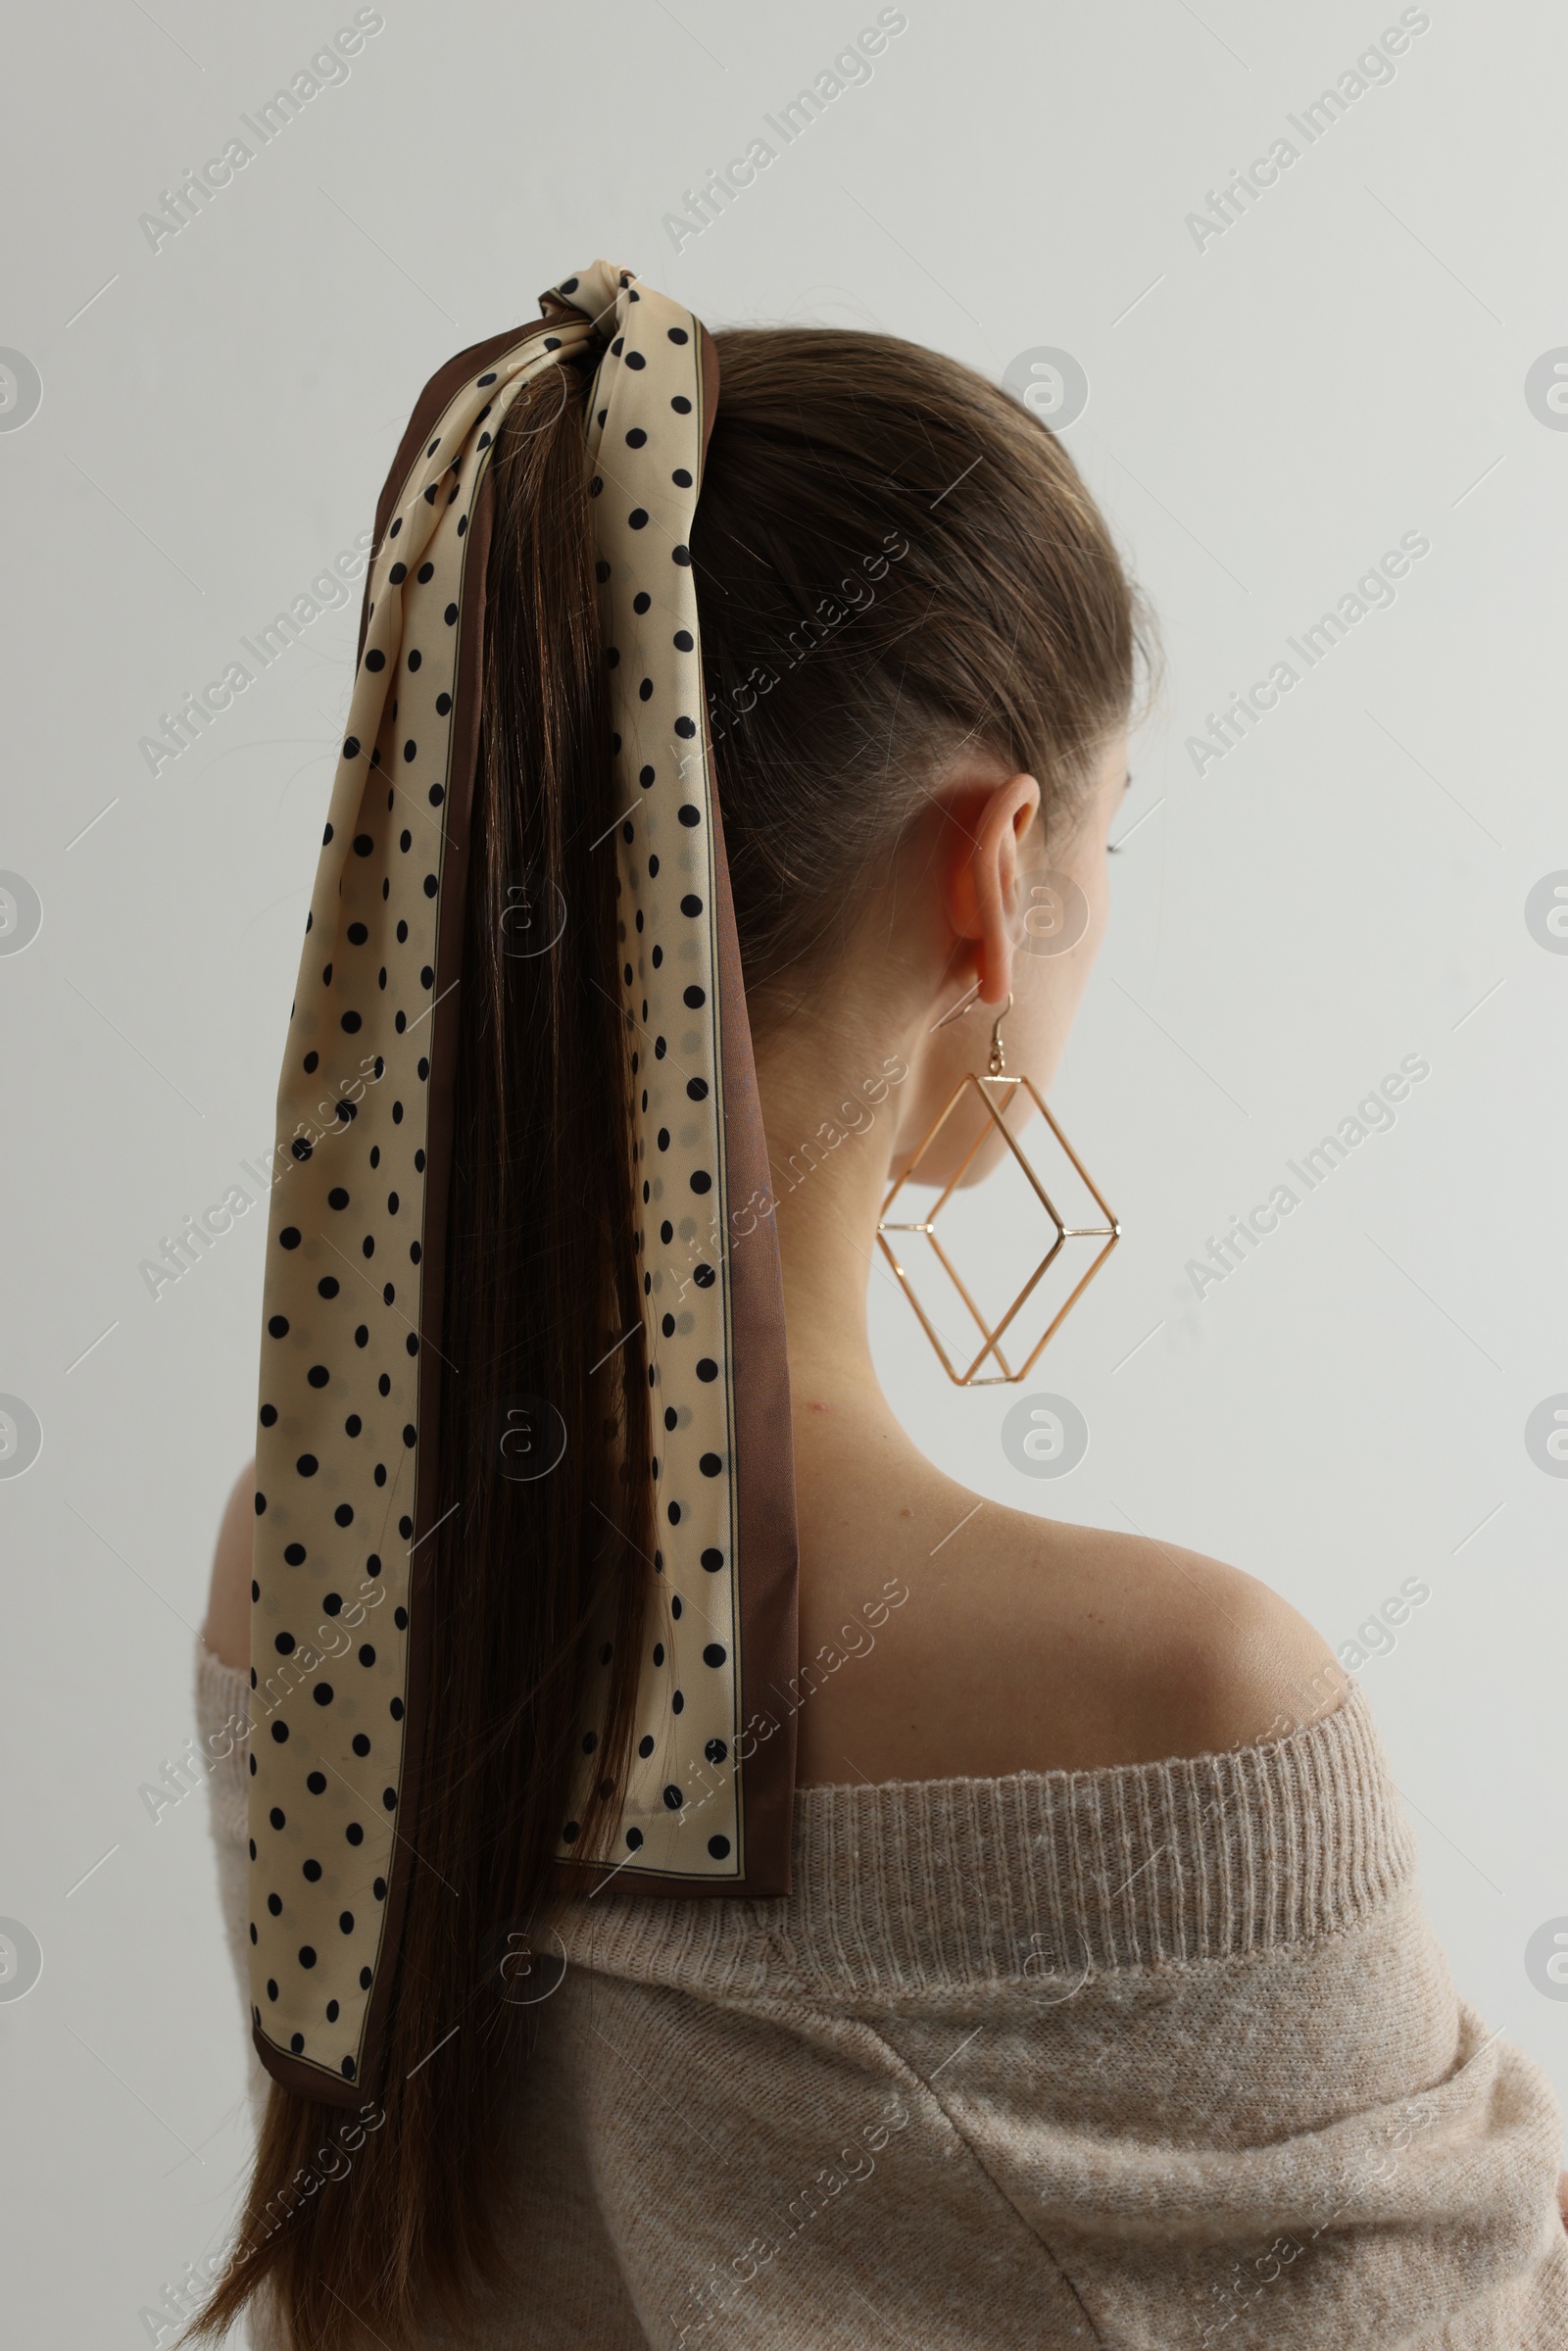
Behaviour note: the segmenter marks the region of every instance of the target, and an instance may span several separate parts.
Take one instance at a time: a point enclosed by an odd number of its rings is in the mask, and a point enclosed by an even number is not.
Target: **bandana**
[[[351,2102],[375,2073],[417,1827],[437,1510],[443,1274],[469,816],[476,764],[494,442],[513,399],[541,372],[585,350],[596,360],[586,449],[615,755],[618,971],[638,1067],[631,1108],[646,1268],[659,1265],[652,1233],[667,1218],[687,1237],[679,1264],[651,1270],[642,1304],[650,1387],[665,1417],[652,1470],[667,1623],[640,1668],[634,1764],[612,1828],[594,1855],[574,1850],[585,1777],[563,1822],[556,1868],[586,1892],[612,1877],[641,1892],[762,1897],[788,1892],[795,1763],[793,1717],[773,1729],[768,1687],[795,1674],[797,1552],[781,1281],[773,1223],[729,1205],[768,1197],[767,1165],[706,718],[690,532],[717,394],[717,353],[699,320],[626,272],[599,263],[541,296],[542,320],[458,354],[422,393],[379,501],[356,677],[317,876],[279,1090],[264,1298],[253,1593],[249,1898],[253,2036],[268,2071],[297,2094]],[[586,1754],[609,1690],[602,1667],[581,1699]],[[552,1447],[554,1417],[500,1439]]]

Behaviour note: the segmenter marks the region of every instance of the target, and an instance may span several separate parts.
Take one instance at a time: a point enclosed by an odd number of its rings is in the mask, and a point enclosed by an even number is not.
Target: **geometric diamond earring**
[[[888,1191],[876,1228],[879,1244],[952,1382],[964,1387],[1020,1382],[1118,1241],[1122,1228],[1028,1076],[1007,1073],[1000,1029],[1013,1003],[1011,994],[994,1022],[986,1074],[967,1072],[920,1143],[908,1166]],[[994,1127],[1000,1133],[1045,1209],[1055,1236],[996,1326],[989,1326],[936,1234],[935,1223]],[[923,1234],[974,1320],[982,1342],[979,1351],[964,1368],[956,1368],[887,1236],[901,1233]],[[1067,1226],[1007,1125],[1006,1113],[1021,1091],[1041,1114],[1106,1221],[1102,1225]],[[923,1221],[898,1223],[888,1214],[906,1185],[916,1179],[922,1161],[956,1107],[971,1092],[986,1112],[986,1123]],[[1101,1238],[1104,1243],[1026,1358],[1016,1369],[1010,1367],[1000,1342],[1068,1240]],[[997,1368],[982,1373],[988,1360]]]

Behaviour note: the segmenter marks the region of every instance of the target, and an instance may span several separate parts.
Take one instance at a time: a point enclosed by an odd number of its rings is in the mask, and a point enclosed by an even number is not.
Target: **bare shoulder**
[[[987,1503],[958,1539],[928,1554],[917,1536],[891,1560],[907,1594],[872,1655],[813,1690],[799,1713],[802,1781],[1003,1776],[1022,1770],[1092,1769],[1225,1751],[1283,1736],[1335,1710],[1349,1684],[1325,1641],[1293,1605],[1255,1576],[1164,1540],[1060,1524]],[[826,1592],[802,1565],[802,1656],[831,1613]]]
[[[255,1518],[255,1465],[251,1461],[244,1468],[227,1497],[216,1543],[207,1617],[202,1634],[207,1645],[226,1665],[237,1668],[249,1665],[252,1558]]]
[[[1334,1712],[1348,1692],[1349,1678],[1312,1623],[1277,1591],[1251,1573],[1163,1541],[1110,1534],[1101,1539],[1119,1552],[1119,1571],[1130,1584],[1160,1594],[1153,1671],[1170,1699],[1163,1719],[1171,1755],[1216,1753],[1287,1735]]]

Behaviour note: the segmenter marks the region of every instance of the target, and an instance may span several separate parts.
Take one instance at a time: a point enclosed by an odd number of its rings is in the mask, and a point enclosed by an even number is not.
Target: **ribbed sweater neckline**
[[[1288,1736],[1219,1754],[1080,1771],[1022,1772],[1007,1777],[814,1786],[796,1790],[792,1894],[772,1901],[666,1899],[605,1888],[563,1929],[578,1958],[599,1971],[732,1995],[837,1990],[849,1996],[1028,1986],[1049,1999],[1082,1974],[1239,1957],[1347,1929],[1400,1888],[1414,1871],[1414,1841],[1363,1691],[1353,1684],[1341,1707]]]

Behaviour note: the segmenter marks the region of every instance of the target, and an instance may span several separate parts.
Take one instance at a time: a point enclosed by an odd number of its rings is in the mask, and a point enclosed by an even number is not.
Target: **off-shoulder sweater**
[[[795,1796],[793,1893],[768,1901],[667,1900],[606,1887],[562,1927],[564,1966],[536,1963],[538,2034],[517,2098],[513,2278],[474,2321],[427,2335],[437,2351],[1563,2351],[1568,2344],[1568,2241],[1556,2202],[1562,2117],[1543,2073],[1459,1998],[1417,1893],[1412,1834],[1361,1689],[1292,1736],[1222,1754],[1084,1771],[803,1788]],[[197,1687],[225,1917],[247,2021],[245,1677],[198,1649]]]

